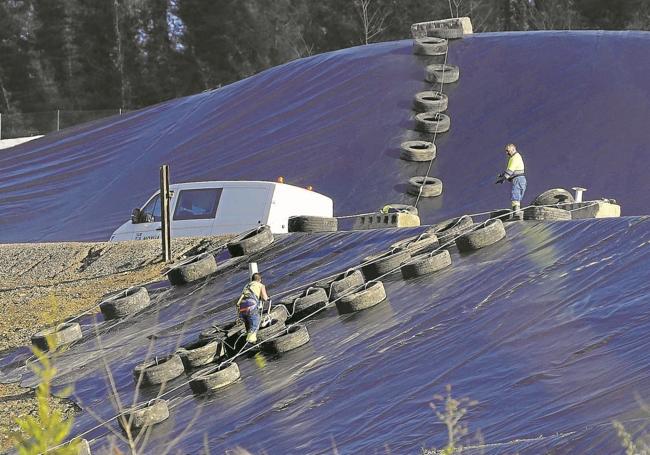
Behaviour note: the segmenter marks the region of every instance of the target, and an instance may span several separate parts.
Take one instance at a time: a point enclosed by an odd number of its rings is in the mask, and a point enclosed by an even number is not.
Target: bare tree
[[[369,44],[373,38],[377,37],[380,34],[386,29],[385,22],[389,14],[388,11],[378,8],[373,8],[373,0],[355,0],[354,4],[363,28],[363,34],[361,42],[364,44]]]

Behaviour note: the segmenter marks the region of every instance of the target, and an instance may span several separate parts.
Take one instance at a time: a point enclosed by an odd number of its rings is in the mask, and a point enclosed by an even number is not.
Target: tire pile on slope
[[[449,131],[451,124],[451,119],[446,113],[448,106],[448,96],[443,93],[444,84],[456,83],[459,78],[459,67],[447,63],[449,40],[463,38],[463,28],[437,28],[428,31],[426,37],[414,39],[413,52],[417,55],[428,60],[437,57],[444,57],[444,62],[430,62],[426,67],[425,81],[433,85],[431,90],[416,93],[413,103],[413,109],[415,113],[415,130],[423,135],[423,140],[410,140],[402,143],[400,156],[402,160],[418,163],[430,162],[426,175],[412,177],[407,183],[407,194],[417,197],[416,202],[421,197],[436,197],[441,195],[443,190],[443,183],[440,179],[428,176],[432,161],[437,157],[437,148],[435,142],[438,135]]]

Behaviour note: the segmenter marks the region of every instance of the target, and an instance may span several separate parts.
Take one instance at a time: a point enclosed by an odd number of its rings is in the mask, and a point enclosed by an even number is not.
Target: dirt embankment
[[[105,294],[138,284],[166,279],[163,273],[167,266],[160,260],[160,240],[147,240],[132,242],[108,243],[76,243],[12,244],[0,245],[0,350],[0,354],[20,346],[30,345],[30,336],[40,330],[86,311],[98,312],[98,304]],[[15,417],[36,413],[37,405],[33,391],[13,384],[0,384],[0,453],[11,446],[10,432],[17,430]],[[214,248],[225,243],[226,237],[213,237],[201,239],[174,239],[172,243],[172,255],[176,260]],[[75,412],[75,404],[54,397],[51,401],[54,407],[69,415]]]

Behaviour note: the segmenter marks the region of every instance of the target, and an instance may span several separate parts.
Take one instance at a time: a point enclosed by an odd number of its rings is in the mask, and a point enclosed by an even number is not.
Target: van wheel
[[[443,186],[442,181],[436,178],[421,176],[417,176],[409,179],[408,183],[407,192],[412,195],[416,196],[420,195],[422,197],[435,197],[442,194]]]
[[[293,216],[288,219],[288,232],[333,232],[338,230],[338,219],[331,217],[305,216]]]
[[[370,262],[362,266],[362,272],[366,280],[372,280],[391,272],[398,270],[402,263],[406,262],[411,256],[410,252],[403,250],[390,251],[391,252],[374,255],[364,258],[363,262]]]
[[[136,287],[127,289],[119,293],[117,297],[100,303],[100,309],[106,320],[122,318],[126,316],[137,312],[149,306],[151,302],[147,289],[143,287]]]
[[[165,420],[169,417],[169,408],[166,400],[160,399],[156,399],[153,401],[148,403],[143,407],[138,407],[124,411],[122,415],[118,419],[120,425],[125,431],[128,425],[130,433],[137,433],[144,428],[161,422]]]
[[[402,266],[401,270],[403,278],[408,279],[430,274],[447,267],[451,265],[451,257],[448,250],[441,250],[433,254],[424,254],[414,257],[411,262]]]
[[[167,274],[168,279],[172,285],[180,285],[190,283],[215,273],[217,269],[217,264],[213,254],[205,254],[193,258],[189,261],[170,270]]]
[[[524,220],[535,220],[558,221],[562,221],[571,220],[572,218],[571,212],[561,208],[538,206],[524,208],[523,215]]]
[[[459,78],[459,67],[455,65],[445,64],[432,64],[427,66],[426,71],[426,81],[433,83],[445,84],[457,82]]]
[[[140,386],[146,386],[160,384],[171,380],[181,375],[184,371],[184,367],[180,356],[176,354],[160,359],[156,358],[152,360],[138,365],[134,368],[134,379],[137,383],[141,379]]]
[[[249,231],[239,236],[227,244],[228,252],[234,257],[251,254],[259,251],[271,244],[275,240],[269,226],[264,225],[259,227],[252,231]]]
[[[378,304],[386,299],[386,295],[384,287],[381,281],[370,282],[367,288],[353,294],[342,297],[336,304],[338,310],[340,314],[350,313],[369,308]]]
[[[504,238],[506,235],[505,229],[501,220],[497,219],[491,219],[473,231],[467,233],[462,235],[456,239],[456,244],[460,252],[465,252],[480,249],[493,244]]]
[[[415,94],[414,107],[417,112],[444,112],[448,106],[448,98],[446,94],[438,91],[426,91]]]
[[[294,325],[286,329],[287,332],[270,341],[264,345],[264,350],[274,353],[283,353],[297,348],[309,342],[310,338],[306,325]]]
[[[56,326],[39,331],[31,337],[32,344],[42,351],[47,351],[51,348],[48,343],[48,339],[52,343],[51,347],[54,351],[57,347],[69,344],[82,338],[82,333],[80,325],[77,323],[63,323]]]
[[[193,374],[190,380],[190,389],[196,394],[204,393],[210,390],[215,390],[226,386],[236,381],[240,376],[240,372],[237,363],[233,362],[227,365],[215,366],[209,366]]]
[[[400,158],[407,161],[422,162],[427,162],[436,158],[436,146],[432,142],[422,141],[408,141],[401,144],[400,149],[401,149]]]

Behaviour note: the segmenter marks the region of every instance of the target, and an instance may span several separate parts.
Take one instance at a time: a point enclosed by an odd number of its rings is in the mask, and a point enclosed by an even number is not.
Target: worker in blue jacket
[[[496,183],[502,183],[506,180],[512,183],[511,201],[512,207],[512,220],[521,220],[523,217],[520,209],[522,200],[526,190],[527,183],[525,175],[525,168],[523,159],[514,144],[506,144],[505,151],[508,157],[507,167],[505,172],[498,175]]]

